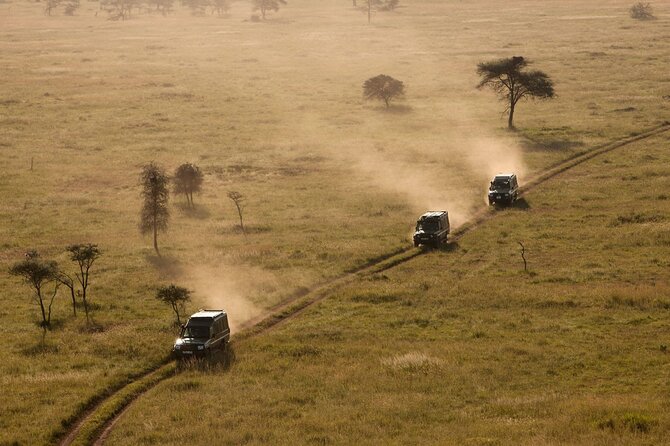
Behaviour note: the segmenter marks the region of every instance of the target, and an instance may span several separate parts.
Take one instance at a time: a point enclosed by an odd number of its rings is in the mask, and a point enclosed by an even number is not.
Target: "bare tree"
[[[181,326],[180,313],[184,311],[185,303],[189,301],[191,292],[188,289],[172,284],[168,286],[163,286],[158,289],[156,296],[156,298],[170,305],[175,313],[176,317],[176,324]]]
[[[70,254],[70,259],[78,264],[79,272],[74,274],[82,288],[82,292],[81,294],[87,321],[90,322],[89,315],[89,308],[87,298],[87,289],[90,283],[89,279],[90,275],[90,270],[94,262],[100,257],[101,253],[97,245],[88,243],[90,244],[76,244],[67,246],[66,249]]]
[[[33,300],[39,305],[42,318],[40,325],[46,334],[46,330],[51,328],[51,323],[52,305],[57,293],[60,283],[55,280],[58,269],[55,261],[47,261],[40,258],[36,251],[31,251],[26,255],[26,259],[16,263],[10,268],[9,273],[20,278],[31,287],[34,293]],[[45,293],[45,287],[52,282],[56,283],[53,290]]]
[[[141,0],[101,0],[100,4],[100,8],[108,12],[108,20],[126,20],[131,18],[132,8],[139,6]]]
[[[374,99],[378,99],[383,100],[388,108],[392,99],[404,96],[404,86],[403,82],[386,75],[381,74],[365,81],[363,85],[363,94],[365,98],[369,100]]]
[[[54,278],[61,284],[66,286],[70,291],[71,298],[73,311],[73,314],[76,318],[77,314],[76,307],[75,288],[75,284],[74,280],[70,275],[59,269],[59,270]]]
[[[186,195],[188,207],[193,207],[193,192],[200,192],[203,181],[203,175],[199,167],[191,163],[184,163],[175,170],[173,181],[173,192],[180,194],[182,193]]]
[[[277,12],[279,10],[280,4],[285,5],[287,4],[286,0],[252,0],[252,11],[256,11],[260,10],[261,14],[263,20],[265,20],[267,11],[273,11]]]
[[[141,177],[142,190],[141,194],[144,200],[141,211],[140,226],[141,233],[153,233],[153,242],[156,253],[160,256],[157,240],[158,232],[167,230],[169,217],[168,202],[169,201],[168,178],[162,168],[151,162],[143,167]]]
[[[532,98],[547,99],[555,97],[553,82],[548,75],[541,71],[521,71],[531,63],[521,56],[509,58],[504,58],[478,64],[477,72],[482,79],[476,88],[489,87],[497,93],[500,99],[507,102],[507,107],[503,113],[508,113],[508,128],[513,129],[513,118],[516,105],[522,98]]]
[[[232,200],[236,207],[238,212],[240,223],[240,227],[243,233],[246,235],[246,232],[243,223],[242,210],[243,206],[243,202],[245,198],[242,194],[236,191],[229,191],[227,195]]]
[[[520,242],[516,242],[520,245],[521,249],[521,253],[520,253],[524,263],[524,271],[527,272],[527,261],[525,255],[525,249],[524,245]]]
[[[629,11],[632,18],[640,20],[651,20],[655,19],[652,6],[648,3],[638,2],[631,7]]]

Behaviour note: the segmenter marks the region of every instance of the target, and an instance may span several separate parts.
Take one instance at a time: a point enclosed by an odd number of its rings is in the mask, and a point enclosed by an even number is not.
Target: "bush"
[[[635,19],[640,20],[651,20],[656,18],[653,14],[653,9],[649,3],[639,2],[635,4],[630,8],[630,16]]]

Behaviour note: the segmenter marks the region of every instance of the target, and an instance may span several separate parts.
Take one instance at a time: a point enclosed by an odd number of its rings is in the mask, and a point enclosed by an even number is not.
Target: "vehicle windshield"
[[[184,328],[182,334],[182,338],[190,338],[209,339],[209,327],[203,326],[194,326],[188,327],[188,326]]]
[[[431,232],[435,232],[439,230],[439,221],[436,219],[427,219],[417,222],[417,231]]]
[[[510,189],[510,181],[505,179],[495,179],[492,183],[490,189],[491,190],[506,190]]]

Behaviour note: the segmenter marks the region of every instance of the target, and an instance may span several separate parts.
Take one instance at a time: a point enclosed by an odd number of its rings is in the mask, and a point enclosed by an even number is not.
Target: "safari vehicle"
[[[447,211],[429,211],[422,215],[418,220],[416,224],[416,229],[413,238],[414,246],[427,245],[438,247],[442,244],[447,242],[447,238],[450,231],[450,225]]]
[[[222,310],[211,310],[201,310],[190,317],[185,325],[183,325],[179,337],[175,342],[173,349],[174,356],[178,359],[182,359],[200,357],[210,357],[214,351],[225,350],[230,339],[230,329],[226,312]]]
[[[503,204],[510,205],[518,198],[518,184],[517,177],[514,173],[497,174],[490,184],[488,195],[489,205]]]

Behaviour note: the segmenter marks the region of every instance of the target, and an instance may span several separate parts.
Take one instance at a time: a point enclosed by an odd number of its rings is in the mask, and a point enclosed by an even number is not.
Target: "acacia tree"
[[[206,9],[209,3],[209,0],[181,0],[182,5],[187,6],[191,11],[192,15],[197,16],[204,16],[206,13]]]
[[[66,15],[72,16],[80,6],[79,0],[46,0],[44,8],[44,15],[51,16],[52,12],[60,6],[64,5],[63,12]]]
[[[40,324],[46,335],[46,330],[51,328],[51,321],[52,305],[57,293],[60,284],[56,279],[58,268],[55,261],[47,261],[40,258],[36,251],[31,251],[26,255],[26,259],[16,263],[10,268],[9,273],[20,278],[31,287],[34,292],[33,300],[39,305],[41,311],[42,321]],[[52,291],[45,292],[45,287],[52,282],[56,283]]]
[[[260,10],[262,18],[265,20],[267,11],[273,11],[277,12],[279,10],[280,4],[285,5],[287,4],[286,0],[252,0],[252,11],[256,11]]]
[[[240,193],[236,191],[229,191],[227,195],[235,205],[237,209],[239,217],[241,230],[246,236],[246,232],[243,223],[242,210],[243,206],[244,196]]]
[[[212,16],[216,12],[220,16],[227,14],[231,7],[230,2],[232,0],[212,0],[210,5],[212,9],[211,12]]]
[[[638,2],[631,7],[629,11],[631,17],[635,19],[642,20],[651,20],[655,18],[653,13],[653,9],[650,3]]]
[[[184,163],[175,170],[173,181],[173,189],[174,193],[182,193],[186,195],[188,207],[193,207],[193,192],[200,192],[203,181],[203,175],[199,167],[191,163]]]
[[[393,78],[390,76],[381,74],[365,81],[363,85],[363,94],[365,98],[369,100],[374,99],[378,99],[383,100],[388,108],[392,99],[404,96],[404,86],[403,82]]]
[[[156,298],[170,305],[175,313],[176,317],[176,324],[181,326],[180,314],[184,309],[185,303],[189,301],[191,292],[188,289],[170,284],[172,285],[160,287],[157,291]]]
[[[538,70],[530,71],[521,71],[531,63],[519,55],[511,58],[504,58],[478,64],[477,73],[482,78],[477,88],[489,87],[498,94],[500,100],[507,101],[507,106],[503,113],[508,113],[508,128],[513,129],[513,118],[516,105],[521,99],[528,98],[549,99],[555,97],[553,82],[546,73]]]
[[[82,292],[81,294],[87,321],[87,323],[90,322],[89,315],[89,308],[87,298],[87,289],[89,285],[90,270],[93,264],[99,257],[102,254],[97,245],[88,243],[90,244],[76,244],[67,246],[66,249],[70,254],[70,259],[77,263],[80,272],[74,274],[82,288]]]
[[[175,0],[149,0],[148,5],[155,5],[156,7],[155,11],[160,13],[165,16],[172,12],[173,5]]]
[[[169,217],[168,203],[169,199],[169,195],[168,184],[169,180],[162,168],[151,162],[143,167],[141,177],[142,190],[141,194],[144,200],[141,211],[141,215],[139,227],[142,233],[153,233],[153,240],[154,248],[158,256],[160,256],[157,241],[158,232],[167,230]]]
[[[132,8],[140,6],[140,0],[101,0],[100,4],[100,8],[108,12],[108,20],[123,20],[130,19],[131,17]]]

